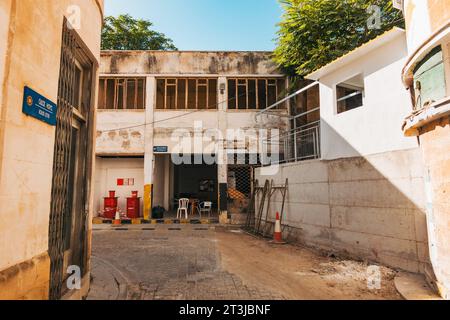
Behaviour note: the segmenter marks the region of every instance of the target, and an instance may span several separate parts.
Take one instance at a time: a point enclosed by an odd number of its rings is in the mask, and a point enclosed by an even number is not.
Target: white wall
[[[119,206],[122,212],[126,212],[126,198],[131,196],[131,191],[139,191],[139,195],[142,199],[144,192],[144,159],[122,158],[97,158],[96,163],[95,190],[95,215],[97,216],[99,211],[104,210],[103,202],[103,198],[108,196],[108,191],[116,191],[116,196],[119,197]],[[134,178],[135,182],[134,186],[117,186],[117,180],[122,178]],[[141,215],[143,203],[141,198]]]
[[[155,160],[153,180],[154,186],[153,207],[160,206],[168,210],[170,209],[170,199],[173,195],[170,194],[171,182],[173,178],[173,173],[171,169],[171,160],[170,155],[165,155],[159,154],[155,156]]]
[[[425,42],[427,38],[431,36],[433,30],[431,25],[429,9],[429,1],[419,0],[405,0],[405,4],[407,20],[407,32],[408,50],[411,55],[418,49],[420,45]]]
[[[322,158],[328,160],[358,156],[363,156],[390,151],[416,148],[418,144],[416,139],[404,137],[401,128],[402,120],[410,114],[410,100],[409,93],[402,84],[400,75],[407,58],[406,40],[404,36],[400,36],[366,55],[325,76],[320,79],[321,116],[322,130],[321,128]],[[362,73],[364,75],[365,89],[364,107],[337,114],[336,99],[336,85]]]

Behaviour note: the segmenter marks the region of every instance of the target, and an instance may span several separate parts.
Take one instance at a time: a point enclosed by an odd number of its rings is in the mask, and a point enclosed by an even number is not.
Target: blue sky
[[[181,50],[271,50],[275,49],[276,25],[280,20],[283,11],[277,0],[106,0],[106,14],[116,16],[120,14],[127,13],[134,17],[148,19],[154,23],[154,29],[164,33],[174,40],[175,45]]]

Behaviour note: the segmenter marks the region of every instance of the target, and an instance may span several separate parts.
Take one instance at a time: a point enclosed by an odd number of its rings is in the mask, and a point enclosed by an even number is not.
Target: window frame
[[[420,110],[424,109],[427,105],[431,105],[444,99],[449,95],[449,89],[448,76],[449,64],[446,58],[448,48],[440,43],[435,46],[417,63],[412,71],[413,77],[413,89],[412,93],[414,101],[413,110]],[[423,98],[422,94],[419,94],[420,89],[418,87],[419,82],[423,86],[424,82],[423,80],[425,75],[429,74],[432,70],[437,68],[442,64],[442,75],[444,88],[443,97],[432,97],[437,99],[432,102]],[[442,59],[437,63],[430,65],[428,65],[437,54],[441,53]],[[428,66],[429,68],[425,70],[420,69],[425,66]],[[424,91],[429,94],[429,91]]]
[[[190,111],[194,110],[207,111],[218,111],[218,104],[219,94],[218,90],[219,84],[219,77],[210,77],[204,76],[202,77],[156,77],[156,92],[155,111]],[[172,87],[175,87],[174,108],[168,108],[168,88]],[[181,81],[184,81],[184,108],[179,107],[179,89]],[[199,108],[199,89],[203,87],[205,94],[205,100],[206,104],[204,108]],[[162,84],[164,93],[163,100],[163,108],[160,108],[159,93],[158,91],[162,80],[164,83]],[[195,94],[192,98],[192,92],[189,90],[193,81],[195,81]],[[193,107],[189,102],[195,101]],[[211,91],[211,87],[215,87],[214,91]],[[214,99],[210,96],[214,92]],[[215,85],[211,84],[214,82],[215,80]],[[213,104],[210,103],[215,100]]]
[[[345,114],[345,113],[365,107],[365,92],[366,94],[365,86],[366,88],[364,73],[360,72],[349,77],[345,80],[341,81],[334,86],[334,114],[337,115]],[[339,102],[347,100],[355,96],[360,95],[353,93],[340,98],[338,96],[338,88],[343,88],[351,90],[359,91],[362,96],[362,101],[361,106],[356,107],[340,112],[339,106]],[[358,76],[362,76],[363,80],[362,87],[356,86],[346,83],[346,82]]]
[[[146,77],[100,77],[99,82],[99,90],[98,109],[108,111],[141,111],[146,109]],[[134,104],[132,108],[128,106],[128,97],[129,81],[134,81]],[[114,92],[112,95],[113,106],[108,106],[108,87],[109,81],[113,81],[113,85],[112,85]],[[119,108],[119,96],[118,91],[119,87],[122,87],[122,106],[123,107]],[[140,87],[140,83],[142,83],[142,93],[139,92]],[[142,106],[140,103],[140,99],[142,99]],[[104,102],[102,106],[100,102]],[[143,95],[139,97],[141,93]]]
[[[243,111],[245,112],[262,110],[266,109],[272,105],[269,100],[269,88],[275,87],[275,103],[280,100],[281,93],[286,89],[286,77],[227,77],[228,98],[227,100],[228,106],[227,110],[236,112]],[[249,106],[250,97],[249,92],[249,81],[255,81],[255,102],[256,104],[254,108]],[[240,96],[239,91],[239,87],[245,87],[246,92],[245,99],[246,101],[245,108],[240,108],[239,100]],[[261,80],[265,82],[264,90],[265,96],[265,106],[260,106],[260,84]],[[230,82],[234,82],[234,97],[230,97]],[[287,110],[286,104],[282,104],[277,106],[276,110]],[[285,83],[281,86],[279,85],[280,81]],[[273,84],[268,82],[273,81]]]

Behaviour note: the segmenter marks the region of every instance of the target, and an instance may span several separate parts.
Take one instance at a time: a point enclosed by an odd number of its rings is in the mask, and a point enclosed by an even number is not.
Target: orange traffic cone
[[[276,219],[274,233],[274,238],[273,243],[278,244],[283,244],[285,243],[282,238],[282,231],[281,226],[280,215],[277,211],[276,215]]]
[[[121,224],[121,217],[119,212],[117,210],[115,218],[113,222],[113,225],[116,226],[120,226]]]

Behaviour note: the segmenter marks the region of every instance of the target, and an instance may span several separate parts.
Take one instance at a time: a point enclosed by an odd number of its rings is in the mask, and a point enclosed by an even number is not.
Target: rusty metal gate
[[[69,246],[73,253],[72,262],[80,266],[83,275],[85,271],[87,246],[86,236],[87,216],[88,210],[85,206],[87,195],[86,179],[87,175],[87,159],[86,155],[91,147],[87,137],[89,125],[90,103],[86,102],[91,98],[89,93],[86,100],[82,100],[80,91],[86,90],[87,87],[80,88],[81,84],[80,76],[77,70],[78,56],[82,47],[76,34],[69,28],[66,19],[63,26],[62,42],[57,102],[58,106],[54,151],[53,174],[49,231],[49,254],[51,262],[49,299],[56,300],[61,298],[63,291],[65,252]],[[83,158],[82,165],[77,167],[82,171],[79,176],[80,186],[77,199],[72,195],[74,187],[72,186],[74,159],[78,157]],[[78,119],[77,115],[83,119],[81,126],[84,133],[77,136],[76,140],[85,142],[78,143],[76,151],[74,151],[74,119]],[[77,207],[75,226],[68,232],[68,223],[72,224],[73,207],[76,201]],[[92,72],[88,77],[88,82],[93,82]],[[73,239],[71,248],[68,239],[69,235]]]

